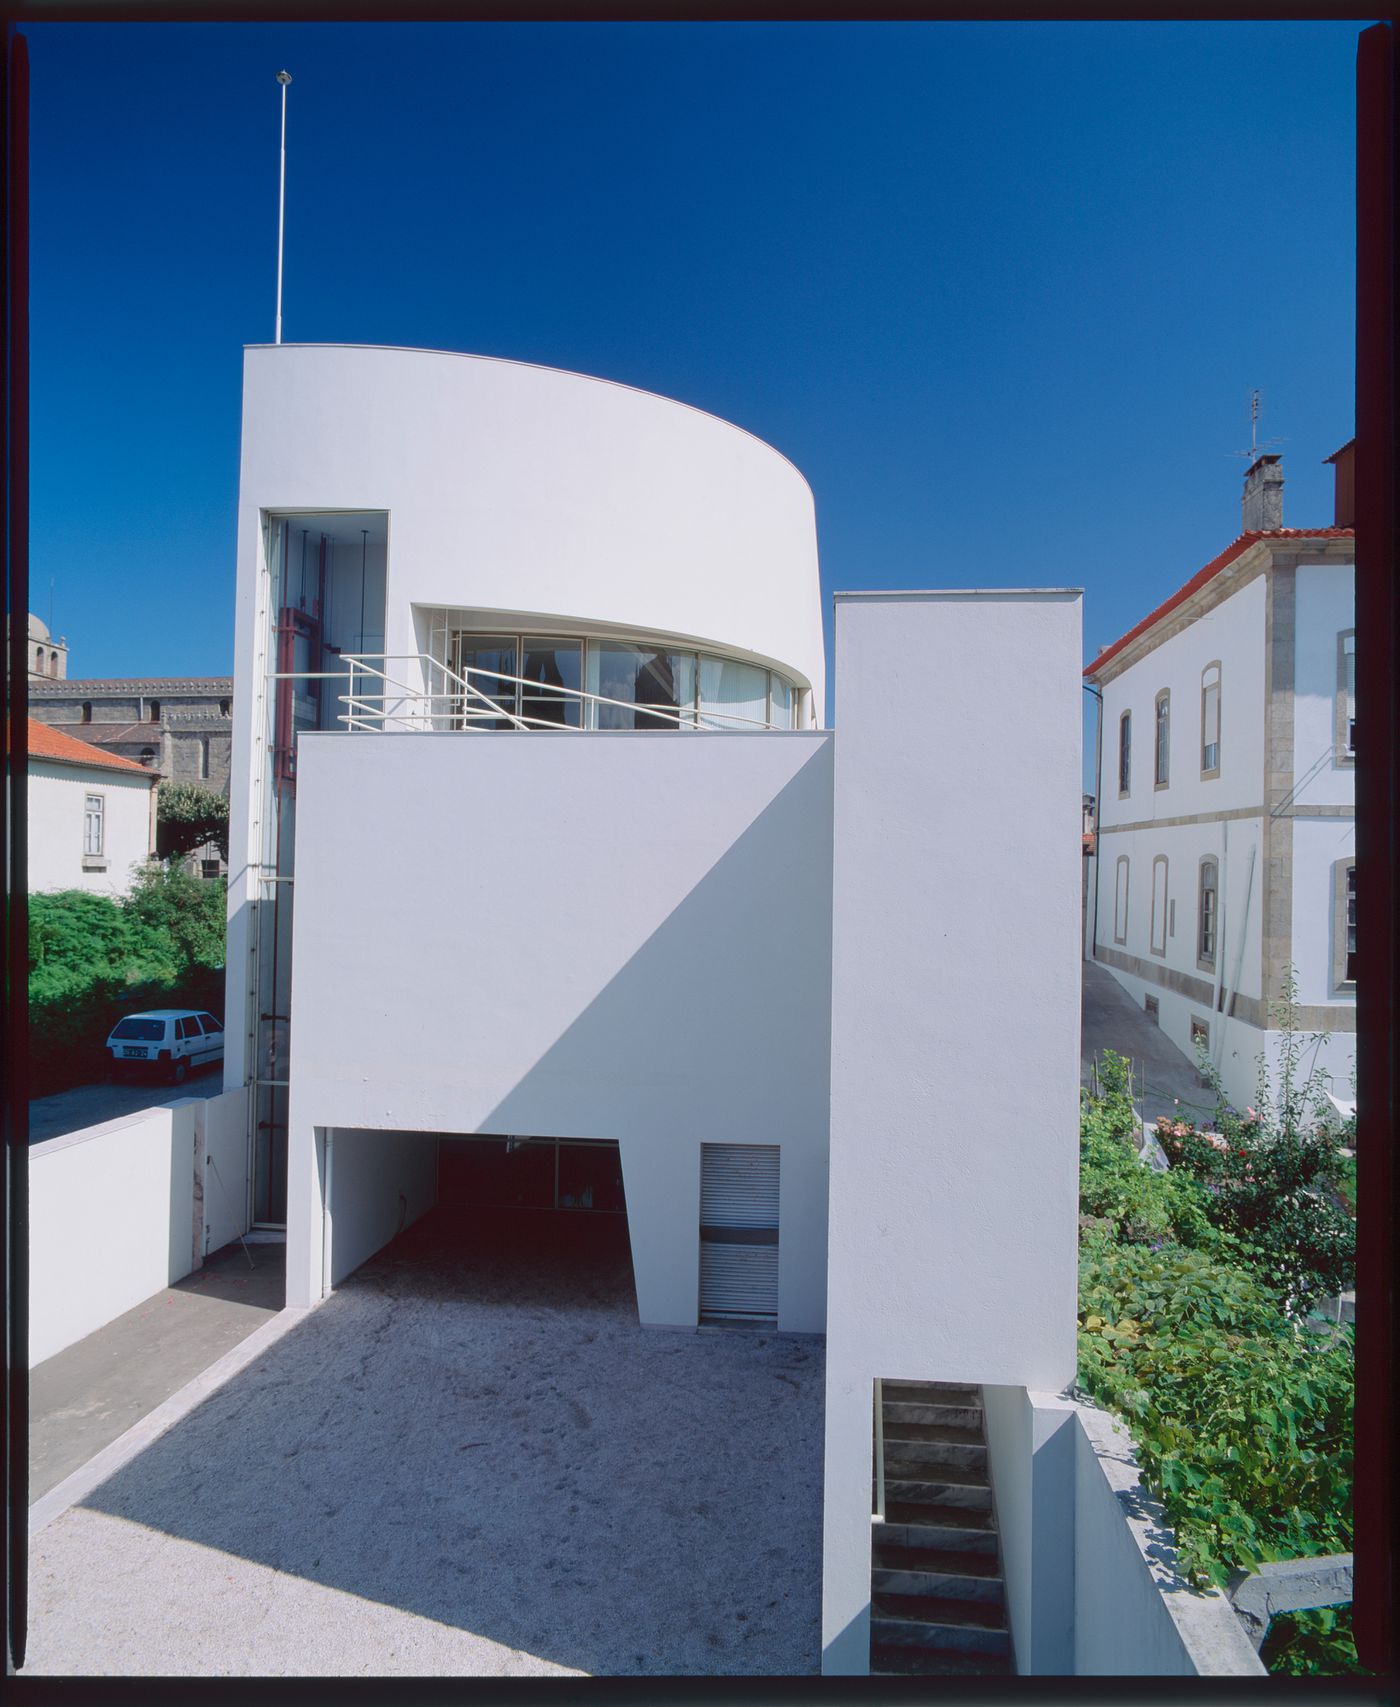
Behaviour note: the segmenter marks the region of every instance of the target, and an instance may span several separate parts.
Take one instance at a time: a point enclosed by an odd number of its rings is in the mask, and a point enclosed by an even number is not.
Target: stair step
[[[918,1467],[921,1472],[953,1467],[987,1476],[987,1447],[979,1443],[953,1443],[939,1440],[923,1441],[895,1436],[887,1431],[885,1437],[886,1465],[892,1461]]]
[[[1011,1675],[1010,1656],[944,1650],[900,1644],[896,1645],[872,1644],[870,1662],[871,1675]]]
[[[992,1604],[998,1607],[1004,1606],[1004,1583],[1000,1575],[961,1571],[955,1568],[935,1571],[875,1566],[872,1570],[872,1591],[883,1596]]]
[[[977,1448],[985,1453],[986,1445],[980,1427],[966,1427],[941,1423],[923,1423],[891,1417],[885,1421],[884,1434],[887,1450],[892,1443],[909,1444],[942,1444]]]
[[[885,1537],[883,1531],[886,1526],[876,1525],[873,1529],[872,1568],[892,1571],[947,1572],[963,1575],[1001,1579],[1000,1562],[992,1544],[994,1537],[987,1536],[988,1547],[981,1551],[966,1549],[949,1549],[915,1545],[904,1545]]]
[[[882,1382],[882,1395],[886,1404],[925,1404],[934,1403],[981,1411],[981,1397],[979,1388],[942,1383],[904,1382]]]
[[[997,1534],[991,1512],[959,1507],[922,1506],[896,1502],[887,1505],[885,1520],[872,1525],[872,1536],[878,1543],[957,1552],[986,1553],[997,1548]]]
[[[900,1421],[942,1424],[964,1428],[975,1432],[980,1438],[984,1425],[983,1412],[979,1406],[942,1401],[931,1395],[923,1398],[893,1401],[886,1397],[884,1404],[884,1415],[887,1426]]]
[[[872,1596],[872,1618],[920,1626],[936,1626],[940,1631],[971,1629],[1006,1636],[1008,1631],[1005,1607],[1001,1602],[967,1601],[937,1596],[905,1596],[879,1593]]]
[[[885,1477],[887,1485],[896,1480],[914,1481],[972,1488],[989,1488],[989,1483],[985,1465],[937,1464],[918,1459],[907,1458],[902,1452],[894,1453],[887,1449],[885,1460]]]
[[[916,1479],[907,1476],[893,1477],[887,1475],[885,1482],[886,1512],[892,1503],[902,1506],[921,1507],[958,1507],[982,1513],[990,1519],[992,1504],[991,1489],[985,1485],[966,1485],[928,1477]]]
[[[1010,1640],[1007,1631],[981,1628],[975,1625],[906,1620],[877,1615],[871,1619],[871,1645],[890,1646],[906,1646],[966,1652],[971,1654],[1010,1656]]]

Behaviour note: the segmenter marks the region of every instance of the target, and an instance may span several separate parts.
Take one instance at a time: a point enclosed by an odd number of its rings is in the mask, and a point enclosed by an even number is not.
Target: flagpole
[[[275,328],[275,343],[280,345],[282,340],[283,233],[284,229],[285,195],[286,125],[286,107],[287,87],[293,79],[285,69],[278,72],[276,78],[282,89],[281,116],[281,146],[280,157],[276,315]]]

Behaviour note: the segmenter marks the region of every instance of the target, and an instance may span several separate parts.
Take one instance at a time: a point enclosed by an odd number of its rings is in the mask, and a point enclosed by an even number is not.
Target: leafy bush
[[[91,1080],[111,1066],[101,1046],[119,1015],[152,1007],[194,1007],[223,1012],[225,884],[203,882],[155,864],[143,868],[132,895],[124,902],[78,890],[29,897],[30,1010],[29,1094],[43,1095]]]
[[[1201,1134],[1188,1122],[1160,1122],[1158,1136],[1176,1166],[1158,1175],[1137,1158],[1127,1063],[1109,1054],[1101,1071],[1102,1098],[1084,1097],[1081,1111],[1079,1384],[1130,1422],[1145,1478],[1165,1503],[1184,1567],[1199,1581],[1223,1584],[1234,1570],[1254,1570],[1261,1562],[1351,1550],[1353,1360],[1351,1330],[1308,1327],[1300,1322],[1300,1268],[1317,1280],[1334,1255],[1314,1246],[1285,1261],[1288,1240],[1315,1239],[1322,1222],[1310,1193],[1341,1166],[1334,1143],[1289,1117],[1270,1128],[1251,1111],[1216,1135]],[[1346,1615],[1311,1613],[1279,1631],[1277,1671],[1358,1671]]]
[[[1222,1585],[1234,1569],[1254,1570],[1263,1561],[1350,1550],[1353,1376],[1350,1332],[1299,1330],[1269,1287],[1241,1264],[1186,1247],[1126,1245],[1092,1229],[1081,1238],[1079,1378],[1086,1390],[1130,1419],[1144,1472],[1165,1500],[1185,1566],[1199,1577]]]

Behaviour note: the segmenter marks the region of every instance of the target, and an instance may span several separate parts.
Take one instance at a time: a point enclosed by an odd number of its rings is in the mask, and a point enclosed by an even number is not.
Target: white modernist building
[[[152,856],[155,845],[155,807],[158,776],[140,765],[29,718],[27,816],[28,889],[33,893],[77,889],[119,898],[130,892],[136,868]]]
[[[1036,1431],[1029,1389],[1062,1387],[1074,1375],[1077,1107],[1080,594],[1068,590],[862,595],[837,601],[842,730],[823,729],[823,641],[813,497],[798,471],[749,433],[676,402],[576,374],[446,352],[284,344],[245,353],[231,845],[227,1087],[250,1093],[250,1220],[287,1227],[288,1303],[310,1306],[452,1187],[477,1199],[626,1212],[640,1325],[675,1328],[745,1320],[828,1337],[824,1666],[859,1673],[871,1662],[872,1409],[879,1380],[987,1384],[989,1443],[1000,1462],[1022,1664],[1030,1669]],[[994,701],[983,690],[990,655],[1005,665]]]
[[[1350,446],[1337,459],[1340,526],[1284,529],[1278,456],[1259,457],[1246,476],[1242,534],[1167,601],[1096,658],[1083,673],[1102,692],[1097,869],[1088,927],[1089,949],[1189,1057],[1203,1045],[1237,1107],[1254,1102],[1261,1056],[1277,1084],[1278,1014],[1293,969],[1296,1030],[1330,1037],[1314,1054],[1339,1096],[1348,1096],[1355,1063],[1354,536],[1343,495],[1350,490]]]

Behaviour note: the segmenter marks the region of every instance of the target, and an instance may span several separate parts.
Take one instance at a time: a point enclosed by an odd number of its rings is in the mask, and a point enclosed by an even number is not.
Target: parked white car
[[[152,1068],[165,1071],[176,1084],[183,1083],[190,1070],[222,1061],[224,1053],[224,1029],[220,1021],[207,1011],[170,1009],[146,1011],[124,1017],[112,1030],[106,1042],[115,1073]]]

